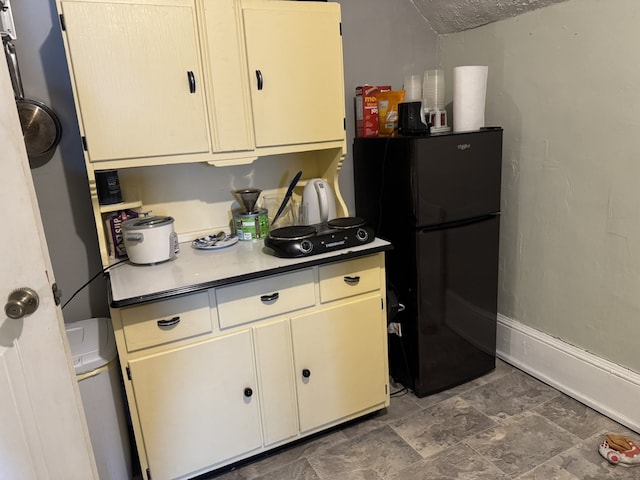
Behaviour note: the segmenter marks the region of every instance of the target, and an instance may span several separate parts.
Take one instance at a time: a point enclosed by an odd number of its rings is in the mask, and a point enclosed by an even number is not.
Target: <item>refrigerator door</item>
[[[495,369],[498,263],[499,216],[492,217],[446,229],[422,230],[417,235],[417,245],[418,285],[416,303],[417,311],[417,338],[418,358],[415,375],[415,392],[417,396],[424,396],[462,383]]]
[[[416,226],[427,226],[457,221],[500,211],[502,130],[496,130],[454,135],[435,136],[426,142],[417,142],[413,144],[411,187],[414,197]]]
[[[503,132],[500,127],[481,131],[418,137],[377,138],[373,139],[356,138],[354,142],[354,173],[357,215],[365,219],[382,237],[393,241],[393,235],[403,235],[405,229],[446,223],[498,212],[500,208],[502,137]]]

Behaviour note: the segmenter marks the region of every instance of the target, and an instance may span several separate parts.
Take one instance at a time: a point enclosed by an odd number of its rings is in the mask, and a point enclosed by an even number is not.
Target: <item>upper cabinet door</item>
[[[65,1],[61,4],[64,20],[71,73],[90,160],[96,161],[209,152],[208,128],[203,80],[193,2],[181,0],[161,0],[152,4]]]
[[[270,2],[243,2],[243,14],[253,109],[256,145],[262,147],[332,141],[341,141],[344,137],[344,90],[340,17],[340,6],[336,3],[302,2]]]
[[[249,151],[255,148],[250,98],[244,42],[242,35],[240,5],[238,0],[203,0],[201,9],[204,26],[201,30],[207,79],[210,87],[208,90],[213,148],[213,152]]]

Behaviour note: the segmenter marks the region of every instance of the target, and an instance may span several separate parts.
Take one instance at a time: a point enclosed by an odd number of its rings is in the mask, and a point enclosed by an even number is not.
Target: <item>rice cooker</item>
[[[122,223],[123,238],[126,251],[130,261],[136,264],[153,264],[163,262],[176,256],[179,251],[179,247],[177,235],[174,230],[174,219],[169,216],[146,216],[127,220]]]

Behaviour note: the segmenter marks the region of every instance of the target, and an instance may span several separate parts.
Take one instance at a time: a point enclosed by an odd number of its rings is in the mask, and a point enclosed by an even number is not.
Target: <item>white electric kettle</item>
[[[306,210],[307,220],[307,224],[311,225],[325,222],[336,218],[336,209],[334,193],[326,181],[319,178],[308,180],[303,191],[302,202]]]

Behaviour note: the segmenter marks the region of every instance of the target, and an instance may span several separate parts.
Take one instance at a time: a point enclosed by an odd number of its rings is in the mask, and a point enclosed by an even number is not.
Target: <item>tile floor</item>
[[[640,466],[627,468],[609,465],[597,452],[597,445],[606,432],[629,435],[637,440],[640,436],[504,362],[499,361],[495,371],[474,381],[448,391],[420,399],[409,393],[392,397],[391,406],[383,412],[234,467],[230,470],[215,473],[200,479],[231,480],[482,480],[575,480],[640,479]]]

